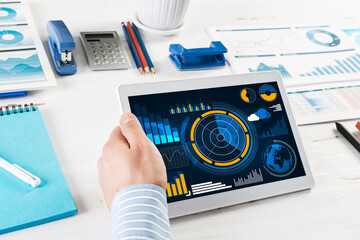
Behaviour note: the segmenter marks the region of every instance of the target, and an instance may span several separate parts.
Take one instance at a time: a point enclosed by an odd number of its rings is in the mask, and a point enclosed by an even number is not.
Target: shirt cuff
[[[172,239],[169,221],[166,194],[163,188],[153,184],[137,184],[135,185],[127,186],[116,194],[112,202],[111,211],[112,215],[113,239]]]

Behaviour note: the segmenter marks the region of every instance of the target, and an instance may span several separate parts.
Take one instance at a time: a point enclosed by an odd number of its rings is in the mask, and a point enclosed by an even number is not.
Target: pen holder
[[[146,26],[154,29],[163,30],[169,30],[179,28],[183,23],[187,8],[188,8],[189,0],[138,0],[137,16],[140,22]]]

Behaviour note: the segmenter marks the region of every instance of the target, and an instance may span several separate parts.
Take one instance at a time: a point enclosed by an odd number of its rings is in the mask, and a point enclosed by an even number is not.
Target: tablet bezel
[[[169,210],[169,217],[172,218],[223,207],[255,200],[311,188],[314,184],[314,182],[305,153],[295,121],[290,106],[280,73],[276,71],[267,72],[244,74],[194,79],[178,80],[142,84],[124,85],[119,86],[117,90],[118,96],[123,112],[130,112],[129,97],[134,96],[183,91],[232,86],[245,86],[247,84],[252,84],[273,82],[277,82],[286,112],[298,149],[305,172],[305,176],[298,177],[280,181],[219,193],[215,193],[211,195],[178,201],[168,204]]]

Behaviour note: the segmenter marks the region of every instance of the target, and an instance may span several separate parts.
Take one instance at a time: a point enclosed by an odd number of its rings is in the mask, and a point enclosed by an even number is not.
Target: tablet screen
[[[248,187],[280,181],[305,175],[305,173],[282,99],[276,82],[267,83],[203,89],[136,96],[129,97],[131,110],[138,118],[147,136],[158,148],[166,165],[168,177],[167,196],[169,203]]]

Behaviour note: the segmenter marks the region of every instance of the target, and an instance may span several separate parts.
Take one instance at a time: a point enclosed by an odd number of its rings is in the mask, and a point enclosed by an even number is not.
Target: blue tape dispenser
[[[205,48],[185,49],[182,45],[178,44],[171,44],[169,49],[171,54],[169,56],[179,70],[186,70],[224,66],[226,62],[224,55],[227,51],[224,45],[219,41],[212,41],[209,48]]]
[[[61,75],[70,75],[75,74],[77,70],[77,66],[74,58],[71,51],[75,49],[75,43],[74,39],[66,26],[63,21],[59,20],[55,20],[47,22],[47,30],[49,34],[48,41],[49,48],[53,61],[55,67],[57,72]]]

